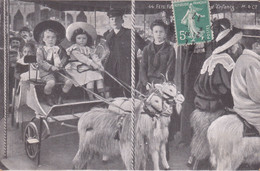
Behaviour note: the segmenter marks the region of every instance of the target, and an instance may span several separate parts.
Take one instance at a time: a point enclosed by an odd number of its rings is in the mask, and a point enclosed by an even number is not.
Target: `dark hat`
[[[120,10],[116,9],[109,9],[111,10],[107,12],[107,15],[109,18],[114,17],[119,17],[124,15],[124,12]]]
[[[230,20],[226,18],[221,18],[223,19],[218,19],[214,21],[213,21],[212,25],[213,29],[213,31],[215,38],[217,37],[219,33],[226,29],[231,29],[232,26]]]
[[[217,46],[212,53],[215,54],[221,53],[222,52],[226,50],[235,44],[241,39],[243,34],[242,33],[241,29],[239,29],[235,27],[231,28],[233,29],[225,29],[224,31],[220,32],[216,38],[216,40]]]
[[[31,30],[27,27],[23,27],[19,30],[19,34],[20,33],[23,31],[30,32]]]
[[[168,26],[162,21],[164,20],[158,19],[154,21],[153,21],[150,26],[151,31],[152,30],[154,26],[160,26],[165,28],[166,31]]]
[[[52,29],[52,30],[56,31],[57,35],[57,44],[59,44],[62,40],[63,39],[65,38],[66,31],[63,25],[57,21],[51,20],[48,20],[44,21],[36,25],[33,32],[34,39],[39,43],[40,36],[42,32],[48,29]]]

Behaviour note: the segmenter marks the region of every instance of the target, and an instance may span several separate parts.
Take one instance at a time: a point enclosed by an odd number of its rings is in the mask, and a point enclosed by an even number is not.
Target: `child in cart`
[[[36,54],[36,49],[35,45],[31,42],[29,43],[25,43],[25,44],[22,49],[22,57],[19,59],[18,59],[16,67],[16,73],[17,79],[20,79],[22,81],[26,81],[30,79],[34,79],[36,78],[36,71],[37,65],[38,64],[34,63],[30,65],[27,63],[25,63],[25,60],[24,60],[26,56],[32,56]],[[30,74],[29,73],[28,69],[29,71],[30,69]],[[30,78],[29,77],[30,75]]]
[[[173,81],[175,64],[175,51],[172,45],[167,41],[166,40],[166,33],[168,26],[161,20],[155,20],[151,25],[150,27],[152,31],[153,35],[154,41],[145,47],[143,53],[142,60],[141,58],[140,73],[139,72],[140,79],[138,85],[138,89],[143,93],[147,92],[146,88],[148,83],[160,83],[164,82],[164,77],[168,78],[168,81]]]
[[[96,81],[97,91],[101,96],[105,97],[104,85],[103,81],[103,77],[101,73],[104,70],[99,57],[95,52],[95,48],[92,48],[97,37],[96,29],[91,25],[84,22],[75,22],[68,27],[66,31],[66,36],[68,40],[74,44],[66,50],[68,55],[70,55],[70,60],[67,66],[66,65],[66,70],[71,77],[77,82],[78,86],[85,86],[89,90],[88,95],[90,100],[94,100],[94,94],[93,96],[94,88],[94,84]]]
[[[34,35],[34,39],[41,45],[37,49],[36,56],[37,62],[39,66],[39,73],[40,77],[46,84],[44,88],[44,92],[46,96],[47,105],[53,105],[56,103],[55,96],[52,91],[57,81],[65,82],[62,89],[62,93],[58,99],[58,104],[62,103],[65,96],[69,91],[73,85],[71,81],[65,77],[61,74],[64,67],[68,59],[66,52],[61,46],[57,46],[65,36],[65,29],[62,24],[56,21],[51,20],[47,20],[40,23],[36,26],[33,33]]]

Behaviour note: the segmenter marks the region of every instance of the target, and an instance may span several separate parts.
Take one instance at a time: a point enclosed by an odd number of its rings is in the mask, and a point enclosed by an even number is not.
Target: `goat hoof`
[[[169,167],[167,168],[163,169],[165,170],[171,170],[171,168]]]

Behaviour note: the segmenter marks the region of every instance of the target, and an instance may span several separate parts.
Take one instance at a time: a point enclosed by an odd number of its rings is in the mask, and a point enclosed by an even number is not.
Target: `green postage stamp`
[[[193,1],[189,1],[177,2],[173,3],[176,32],[176,37],[178,45],[186,45],[196,43],[210,42],[213,38],[213,33],[211,28],[209,3],[208,0],[195,0]]]

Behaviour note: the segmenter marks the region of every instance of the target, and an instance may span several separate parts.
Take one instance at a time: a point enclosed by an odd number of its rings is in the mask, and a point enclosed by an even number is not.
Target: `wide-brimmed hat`
[[[242,33],[241,29],[239,29],[235,27],[231,28],[233,29],[226,29],[219,33],[216,39],[216,43],[217,47],[215,49],[212,53],[213,54],[217,54],[226,50],[235,44],[241,39],[243,34]]]
[[[109,18],[114,17],[119,17],[124,15],[124,12],[122,10],[116,9],[110,9],[107,13],[107,15]]]
[[[94,27],[91,25],[85,22],[77,22],[70,24],[67,29],[66,32],[66,37],[70,42],[73,35],[74,31],[80,28],[84,30],[90,37],[91,35],[92,40],[91,44],[93,44],[94,40],[96,40],[97,36],[97,33]]]
[[[243,32],[243,37],[246,37],[251,38],[249,37],[256,38],[260,38],[260,26],[258,25],[247,25],[242,28]]]
[[[57,34],[57,40],[56,44],[59,44],[65,37],[65,35],[66,31],[63,25],[57,21],[51,20],[48,20],[44,21],[36,25],[33,32],[34,39],[38,42],[39,42],[41,33],[46,30],[49,29],[50,29],[54,30]]]

